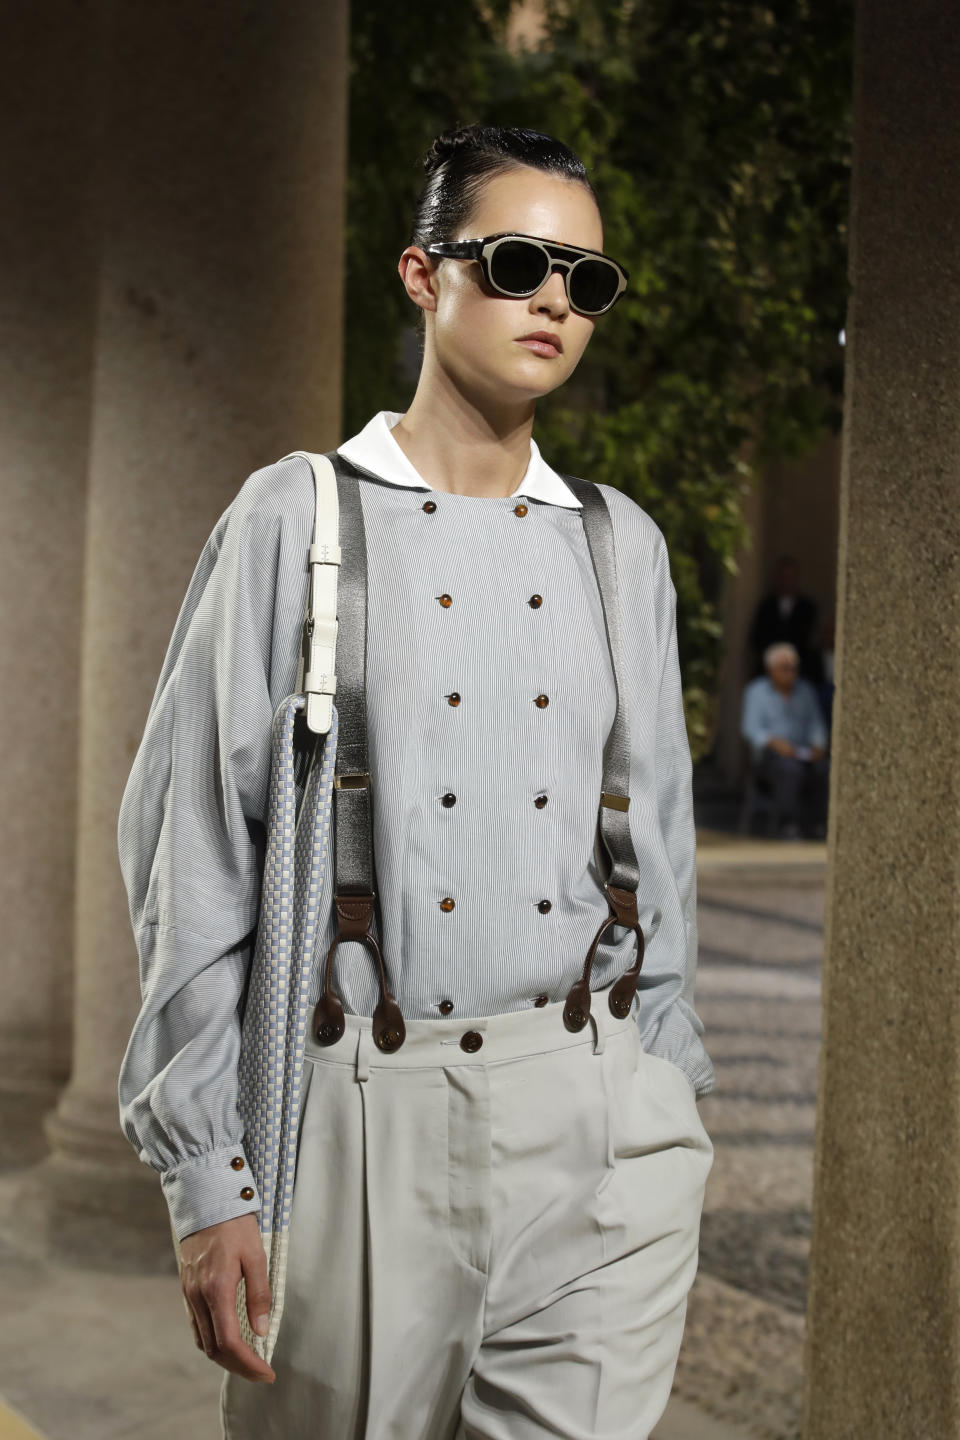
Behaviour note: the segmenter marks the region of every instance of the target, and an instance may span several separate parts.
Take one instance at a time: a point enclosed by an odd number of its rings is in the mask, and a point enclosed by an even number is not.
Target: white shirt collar
[[[414,467],[390,431],[403,417],[403,413],[381,410],[360,431],[337,448],[346,459],[397,485],[433,490]],[[514,494],[570,508],[581,509],[581,503],[559,475],[544,460],[535,441],[531,437],[529,462],[525,473]]]

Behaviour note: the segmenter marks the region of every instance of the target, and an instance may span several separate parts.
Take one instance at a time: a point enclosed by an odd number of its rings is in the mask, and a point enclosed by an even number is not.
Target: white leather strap
[[[313,539],[308,552],[309,579],[301,651],[297,676],[297,692],[306,696],[306,723],[313,733],[328,733],[332,722],[332,698],[336,692],[335,657],[338,626],[337,617],[337,588],[341,551],[339,543],[339,506],[336,473],[327,455],[296,450],[283,458],[304,457],[313,471],[316,499]]]

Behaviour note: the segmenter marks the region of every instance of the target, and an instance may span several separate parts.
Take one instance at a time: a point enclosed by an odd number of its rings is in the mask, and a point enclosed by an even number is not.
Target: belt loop
[[[606,1034],[606,1011],[601,1007],[593,1007],[590,1012],[589,1019],[594,1032],[594,1054],[602,1054],[605,1048]]]
[[[358,1038],[356,1064],[356,1077],[358,1081],[366,1081],[369,1077],[369,1060],[371,1036],[371,1029],[365,1025],[360,1025],[358,1033]]]

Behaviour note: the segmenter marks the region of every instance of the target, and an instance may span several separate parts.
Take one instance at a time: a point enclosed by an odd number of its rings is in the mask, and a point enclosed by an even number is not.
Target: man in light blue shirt
[[[820,839],[825,834],[829,765],[826,754],[827,732],[815,690],[808,681],[798,676],[799,658],[796,648],[788,642],[778,642],[766,648],[763,658],[766,674],[751,681],[744,690],[740,731],[751,746],[752,761],[773,792],[784,838],[794,838],[801,833]]]

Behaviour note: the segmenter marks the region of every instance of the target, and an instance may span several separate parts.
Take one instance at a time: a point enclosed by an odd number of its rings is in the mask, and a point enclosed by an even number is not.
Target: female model
[[[314,504],[309,465],[294,455],[251,474],[211,535],[183,604],[120,811],[120,854],[140,951],[144,1001],[120,1073],[121,1120],[130,1141],[160,1173],[181,1253],[181,1282],[196,1342],[223,1369],[221,1420],[227,1440],[645,1440],[668,1403],[696,1264],[703,1193],[714,1151],[695,1104],[716,1083],[693,1002],[697,942],[691,772],[677,657],[674,590],[663,533],[624,493],[600,485],[612,521],[622,664],[621,709],[630,721],[628,830],[640,869],[635,903],[645,943],[637,993],[618,1009],[610,990],[638,956],[638,934],[618,924],[595,949],[588,1010],[571,1029],[566,1002],[610,908],[597,832],[606,742],[619,707],[602,600],[575,489],[546,463],[531,435],[537,399],[566,381],[628,278],[603,252],[601,213],[582,164],[566,146],[534,131],[469,125],[435,140],[399,275],[425,326],[422,374],[407,413],[381,412],[337,452],[360,489],[368,568],[366,691],[380,941],[407,1038],[391,1053],[370,1040],[379,979],[368,949],[356,939],[338,945],[333,972],[347,1027],[335,1045],[307,1036],[285,1303],[271,1367],[240,1340],[234,1297],[242,1275],[253,1327],[270,1298],[236,1099],[240,1007],[255,932],[274,709],[295,687]],[[336,930],[329,863],[312,998]]]

